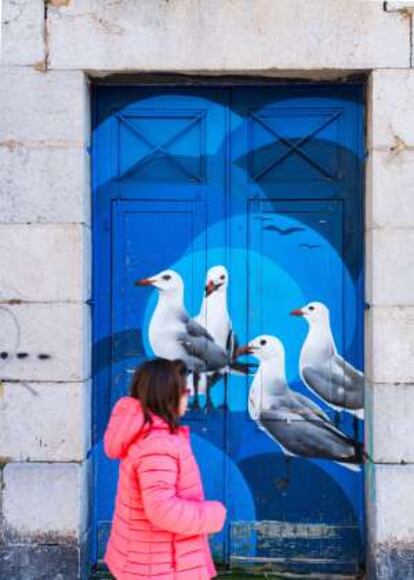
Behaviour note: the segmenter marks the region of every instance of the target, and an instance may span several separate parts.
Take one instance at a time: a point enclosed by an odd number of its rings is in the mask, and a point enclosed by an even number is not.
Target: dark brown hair
[[[170,428],[171,434],[177,430],[179,423],[179,410],[180,398],[187,388],[186,379],[188,372],[185,363],[180,360],[171,361],[166,359],[158,358],[159,359],[148,360],[137,368],[134,373],[131,384],[130,391],[131,396],[139,400],[143,410],[145,420],[144,424],[148,423],[152,424],[152,419],[151,414],[156,414],[166,421]]]

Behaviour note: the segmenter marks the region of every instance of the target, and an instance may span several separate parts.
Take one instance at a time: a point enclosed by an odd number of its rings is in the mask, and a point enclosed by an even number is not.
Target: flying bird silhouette
[[[304,228],[300,227],[292,227],[284,228],[276,226],[272,224],[264,227],[265,230],[274,231],[283,236],[290,235],[297,232],[304,231]]]

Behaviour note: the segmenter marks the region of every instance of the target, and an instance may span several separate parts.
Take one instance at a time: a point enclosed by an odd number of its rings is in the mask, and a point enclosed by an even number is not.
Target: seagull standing
[[[356,369],[342,357],[338,353],[331,330],[329,309],[322,302],[311,302],[305,306],[291,312],[292,316],[302,316],[309,324],[309,330],[301,351],[299,365],[300,375],[303,381],[316,395],[337,411],[345,410],[362,420],[364,415],[364,374]]]
[[[196,374],[219,370],[228,366],[231,362],[225,350],[218,345],[204,327],[194,320],[190,318],[184,306],[184,284],[180,275],[172,270],[165,270],[152,277],[138,280],[134,283],[139,286],[153,286],[158,289],[159,295],[157,304],[149,325],[149,341],[156,356],[171,360],[180,359],[184,361],[189,369]],[[198,405],[198,385],[194,384],[196,408]]]
[[[226,369],[206,374],[206,385],[207,405],[208,409],[212,407],[210,392],[211,388],[221,377],[229,372],[240,374],[248,374],[249,370],[249,365],[235,361],[238,343],[237,338],[233,330],[228,308],[227,294],[229,279],[228,270],[222,265],[217,265],[209,269],[207,273],[203,297],[199,314],[194,320],[204,327],[213,339],[217,345],[221,347],[228,355],[233,364]]]
[[[222,264],[209,269],[207,273],[203,297],[199,314],[194,319],[200,324],[206,328],[217,344],[225,350],[227,350],[230,338],[228,337],[232,335],[232,326],[228,310],[227,302],[228,274],[227,270]]]
[[[248,353],[253,354],[260,363],[250,388],[248,406],[250,416],[271,439],[277,442],[286,456],[300,456],[314,458],[330,459],[352,470],[359,470],[360,444],[356,443],[334,425],[323,411],[310,399],[291,390],[288,385],[285,373],[285,355],[284,348],[280,340],[274,336],[262,335],[249,342],[247,346],[239,349],[239,354]]]

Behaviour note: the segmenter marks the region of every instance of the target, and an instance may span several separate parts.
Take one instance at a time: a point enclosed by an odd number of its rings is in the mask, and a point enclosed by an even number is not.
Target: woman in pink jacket
[[[189,427],[179,426],[179,419],[186,412],[189,392],[186,384],[187,370],[182,362],[159,359],[147,362],[137,369],[132,380],[131,395],[121,398],[114,407],[104,438],[104,449],[109,458],[120,459],[118,486],[111,532],[104,559],[113,575],[120,580],[208,580],[216,575],[206,535],[222,530],[226,515],[225,507],[218,501],[205,501],[199,470],[190,446]]]

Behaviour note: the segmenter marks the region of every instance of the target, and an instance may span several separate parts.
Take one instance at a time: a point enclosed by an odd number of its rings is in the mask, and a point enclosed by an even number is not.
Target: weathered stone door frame
[[[231,75],[334,81],[357,73],[367,76],[366,243],[366,364],[367,377],[366,436],[370,460],[365,481],[371,578],[406,578],[414,576],[414,495],[412,491],[413,466],[414,362],[414,298],[412,290],[414,231],[414,114],[413,3],[354,0],[339,3],[322,0],[255,0],[247,9],[243,0],[113,1],[34,0],[24,3],[4,0],[0,100],[1,209],[3,293],[2,304],[10,313],[7,321],[18,321],[21,340],[18,347],[6,346],[10,356],[3,367],[2,412],[2,526],[4,541],[1,549],[9,576],[22,566],[36,578],[45,565],[68,578],[85,570],[87,538],[89,532],[91,411],[91,337],[90,134],[90,83],[113,75],[131,73],[157,73],[217,77]],[[6,321],[1,336],[11,337]]]

